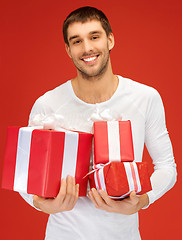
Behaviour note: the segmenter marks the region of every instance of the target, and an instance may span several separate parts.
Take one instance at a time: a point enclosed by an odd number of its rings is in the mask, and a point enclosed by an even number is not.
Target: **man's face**
[[[112,33],[107,37],[106,33],[102,26],[100,22],[96,20],[90,20],[84,23],[79,22],[75,22],[69,25],[68,30],[68,40],[70,46],[66,45],[66,50],[68,54],[72,59],[74,64],[81,75],[85,78],[95,77],[103,74],[107,69],[109,61],[109,51],[113,48],[114,44],[114,38]]]

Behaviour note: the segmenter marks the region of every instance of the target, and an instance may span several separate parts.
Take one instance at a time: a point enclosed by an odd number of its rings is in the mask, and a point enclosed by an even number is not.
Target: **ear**
[[[71,55],[70,48],[68,44],[65,44],[65,48],[67,53],[70,58],[72,58]]]
[[[108,37],[108,42],[109,50],[110,50],[114,47],[115,43],[114,37],[113,33],[110,33]]]

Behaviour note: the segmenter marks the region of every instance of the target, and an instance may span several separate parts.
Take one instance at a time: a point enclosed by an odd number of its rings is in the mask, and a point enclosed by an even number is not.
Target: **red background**
[[[62,35],[62,23],[69,12],[81,6],[88,5],[94,6],[103,10],[109,18],[115,36],[116,44],[111,53],[111,57],[114,73],[131,78],[137,81],[154,87],[159,91],[163,99],[166,112],[167,125],[173,145],[176,161],[178,165],[178,181],[174,188],[149,208],[140,212],[140,227],[142,239],[152,240],[166,239],[180,239],[181,219],[181,175],[182,166],[180,162],[181,111],[180,100],[182,67],[181,62],[182,46],[182,2],[178,0],[155,0],[151,1],[137,0],[89,0],[66,1],[56,0],[33,0],[29,1],[19,0],[0,0],[0,60],[1,86],[0,101],[1,105],[0,164],[0,169],[2,169],[7,126],[26,126],[31,108],[35,100],[46,91],[55,87],[75,76],[75,70],[65,51]],[[0,217],[1,225],[0,238],[8,240],[13,239],[25,240],[32,239],[43,239],[47,219],[47,215],[37,211],[26,204],[17,193],[0,189],[0,200],[1,210]],[[151,161],[146,150],[144,156],[145,161]],[[0,170],[0,182],[2,177],[2,170]]]

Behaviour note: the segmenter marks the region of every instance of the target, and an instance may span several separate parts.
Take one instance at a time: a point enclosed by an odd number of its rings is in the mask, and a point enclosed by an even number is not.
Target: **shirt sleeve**
[[[19,192],[20,196],[31,206],[36,209],[36,210],[41,211],[41,210],[35,207],[33,203],[33,195],[32,194],[22,193],[24,192]]]
[[[43,100],[44,96],[43,96],[39,98],[38,98],[34,104],[30,113],[29,120],[29,121],[28,125],[31,126],[42,126],[44,125],[45,117],[46,119],[46,114],[49,115],[51,114],[51,112],[50,108],[46,105],[46,101]]]
[[[160,96],[156,90],[154,90],[154,94],[151,95],[149,100],[148,105],[146,116],[145,135],[145,143],[148,151],[153,161],[154,167],[154,171],[151,176],[151,180],[152,190],[147,193],[149,198],[149,204],[153,203],[173,187],[176,181],[177,174],[176,169],[176,165],[174,159],[172,146],[166,126],[165,119],[165,114],[163,105],[162,100]]]

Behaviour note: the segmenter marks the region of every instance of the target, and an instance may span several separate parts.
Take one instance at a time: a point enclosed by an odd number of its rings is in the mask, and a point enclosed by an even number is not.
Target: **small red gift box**
[[[94,125],[94,163],[97,164],[103,163],[104,164],[108,162],[117,161],[121,162],[126,161],[133,161],[134,159],[134,153],[132,136],[131,123],[128,119],[128,121],[105,121],[95,122]]]
[[[2,187],[6,189],[38,195],[44,197],[56,197],[59,191],[61,179],[69,175],[75,176],[76,182],[80,184],[79,191],[79,196],[87,196],[87,188],[88,178],[82,178],[88,173],[89,169],[92,140],[92,135],[93,134],[67,131],[63,132],[51,130],[42,130],[29,127],[25,127],[21,128],[17,127],[9,127],[8,130],[3,172]]]
[[[147,163],[137,162],[111,162],[111,163],[104,164],[106,165],[100,164],[96,165],[95,170],[89,174],[89,178],[90,188],[95,188],[98,190],[103,189],[111,198],[116,199],[121,199],[128,196],[133,191],[140,195],[145,193],[151,190],[151,185],[147,167]]]

